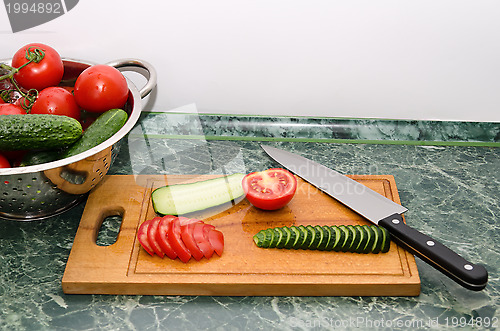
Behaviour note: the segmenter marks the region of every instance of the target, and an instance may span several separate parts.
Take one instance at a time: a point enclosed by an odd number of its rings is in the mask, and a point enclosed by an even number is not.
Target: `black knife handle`
[[[468,289],[478,291],[484,289],[488,280],[488,275],[487,271],[483,266],[474,264],[468,261],[447,247],[430,237],[406,225],[403,221],[402,216],[398,214],[395,214],[379,221],[379,225],[385,227],[391,234],[394,241],[443,273],[461,285]]]

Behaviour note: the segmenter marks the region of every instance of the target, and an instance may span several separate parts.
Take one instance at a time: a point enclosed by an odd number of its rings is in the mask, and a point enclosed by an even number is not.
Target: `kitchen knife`
[[[325,193],[337,200],[375,224],[385,227],[391,234],[393,240],[403,247],[419,257],[467,289],[479,291],[485,288],[488,278],[487,270],[482,266],[469,262],[459,255],[434,239],[406,225],[401,216],[407,209],[352,179],[311,160],[289,152],[268,146],[260,145],[269,156],[286,168]]]

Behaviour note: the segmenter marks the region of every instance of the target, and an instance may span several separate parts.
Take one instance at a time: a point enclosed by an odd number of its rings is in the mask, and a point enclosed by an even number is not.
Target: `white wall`
[[[465,0],[282,0],[203,0],[199,1],[145,0],[80,0],[77,6],[66,14],[46,24],[15,34],[11,32],[5,9],[0,7],[0,58],[8,58],[22,45],[34,41],[47,43],[57,49],[63,56],[103,62],[125,57],[137,57],[151,62],[159,73],[158,94],[148,107],[160,110],[167,110],[195,102],[200,112],[232,113],[274,115],[297,115],[486,121],[500,122],[500,0]]]

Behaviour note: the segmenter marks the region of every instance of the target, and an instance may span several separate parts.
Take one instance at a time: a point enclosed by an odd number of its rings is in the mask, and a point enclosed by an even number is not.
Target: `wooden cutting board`
[[[300,225],[315,225],[370,224],[365,219],[299,178],[297,193],[288,205],[277,211],[262,211],[250,205],[246,199],[194,216],[214,225],[224,233],[225,246],[223,255],[197,261],[191,259],[188,263],[148,255],[136,240],[136,232],[142,222],[155,216],[150,197],[153,189],[163,185],[202,180],[211,177],[205,176],[150,176],[116,175],[107,177],[90,194],[75,238],[62,281],[63,291],[68,294],[190,295],[241,296],[417,296],[420,292],[420,280],[414,256],[392,242],[388,254],[370,254],[257,248],[252,239],[253,235],[259,231],[270,227]],[[400,204],[399,196],[393,176],[385,175],[356,175],[350,177]],[[120,214],[122,221],[116,242],[108,246],[98,246],[95,241],[104,218]]]

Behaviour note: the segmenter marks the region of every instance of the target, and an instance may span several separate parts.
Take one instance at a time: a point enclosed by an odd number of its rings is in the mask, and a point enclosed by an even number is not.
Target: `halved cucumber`
[[[183,215],[221,205],[234,200],[243,195],[242,180],[245,175],[240,173],[230,175],[188,184],[177,184],[164,186],[154,190],[152,193],[152,201],[155,212],[162,215]]]

